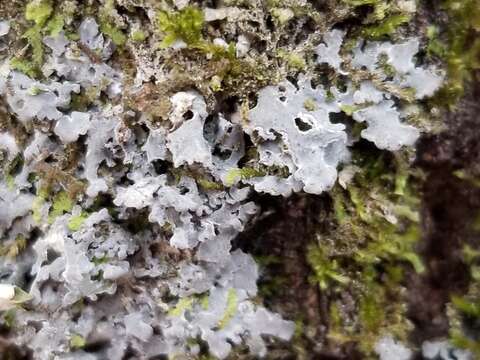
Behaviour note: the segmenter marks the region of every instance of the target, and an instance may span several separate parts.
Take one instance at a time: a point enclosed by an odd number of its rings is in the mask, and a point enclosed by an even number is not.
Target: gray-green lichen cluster
[[[254,192],[286,197],[299,191],[312,194],[348,192],[337,196],[339,214],[352,206],[366,224],[377,215],[362,214],[363,202],[373,200],[354,196],[359,176],[365,176],[354,148],[362,139],[385,151],[408,151],[427,127],[422,102],[441,88],[445,75],[439,67],[421,62],[421,37],[389,36],[396,28],[381,28],[375,21],[391,25],[415,14],[415,1],[343,1],[319,11],[310,1],[221,1],[216,4],[188,1],[137,1],[131,0],[73,1],[34,0],[25,5],[25,14],[0,20],[0,92],[6,111],[1,120],[0,145],[3,174],[0,181],[0,234],[5,253],[0,260],[0,307],[7,313],[14,343],[32,350],[36,359],[123,359],[126,353],[145,360],[159,355],[226,358],[236,345],[246,344],[253,355],[268,356],[267,345],[275,339],[292,340],[295,324],[266,309],[258,298],[257,281],[260,273],[253,258],[231,244],[260,211],[251,199]],[[384,360],[408,359],[412,352],[390,334],[362,329],[374,342],[364,351],[374,351]],[[321,288],[333,283],[347,283],[349,278],[328,261],[329,255],[318,249],[310,256]],[[393,234],[403,218],[416,221],[409,204],[391,209],[388,199],[377,199],[384,223],[374,225]],[[360,36],[335,25],[361,5],[373,6],[378,20],[369,20]],[[409,246],[397,243],[390,246],[379,240],[375,243],[390,261],[409,261],[420,271],[421,265]],[[368,276],[377,260],[363,259],[347,271]],[[425,353],[432,354],[438,349],[427,343]],[[355,290],[365,296],[361,285]]]

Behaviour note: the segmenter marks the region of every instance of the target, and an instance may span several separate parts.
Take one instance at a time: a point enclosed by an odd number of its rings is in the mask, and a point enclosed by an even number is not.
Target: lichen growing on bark
[[[450,351],[467,358],[478,353],[478,331],[477,242],[470,242],[461,259],[471,269],[469,290],[449,296],[450,338],[416,342],[414,336],[420,329],[410,315],[411,283],[428,276],[433,267],[423,249],[422,187],[427,176],[415,164],[415,145],[422,134],[433,131],[443,111],[437,100],[459,95],[462,83],[477,66],[477,44],[464,53],[471,35],[478,31],[474,0],[462,3],[446,0],[443,5],[458,22],[450,28],[420,22],[425,4],[409,0],[277,1],[226,1],[33,0],[20,2],[15,10],[0,4],[0,225],[1,325],[8,341],[37,359],[212,358],[353,358],[408,359],[420,348],[426,358]],[[289,311],[279,295],[302,282],[270,274],[268,269],[290,268],[294,262],[289,254],[252,256],[244,236],[261,248],[260,234],[252,231],[273,213],[259,206],[272,203],[290,204],[297,199],[307,199],[323,210],[316,214],[288,214],[300,224],[279,224],[299,231],[288,240],[296,247],[308,298]],[[475,171],[456,171],[457,176],[475,186]],[[279,245],[290,236],[287,229]]]

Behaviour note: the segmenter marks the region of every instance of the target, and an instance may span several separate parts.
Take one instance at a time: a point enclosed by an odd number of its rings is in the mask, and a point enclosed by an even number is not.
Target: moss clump
[[[30,21],[34,21],[39,27],[43,27],[46,23],[50,17],[53,11],[52,1],[48,0],[35,0],[31,2],[26,6],[25,18]]]
[[[457,348],[469,351],[474,355],[474,358],[480,358],[480,339],[478,336],[478,324],[480,324],[480,250],[474,248],[469,245],[465,245],[463,249],[463,262],[470,268],[470,285],[468,290],[465,295],[451,294],[451,301],[447,307],[447,314],[449,318],[450,326],[449,332],[451,344]]]
[[[12,259],[16,258],[26,247],[27,245],[27,241],[26,239],[23,235],[19,234],[12,243],[8,244],[2,244],[0,247],[0,256],[3,256]]]
[[[377,39],[393,34],[399,26],[406,23],[410,21],[411,17],[405,14],[397,14],[388,17],[382,20],[380,24],[366,27],[362,30],[362,34],[366,37],[372,39]]]
[[[278,56],[282,59],[286,61],[287,65],[291,68],[297,70],[304,70],[307,66],[306,62],[304,58],[301,54],[293,52],[289,52],[284,50],[279,50],[278,52]]]
[[[38,72],[38,70],[37,66],[30,61],[21,58],[15,57],[10,60],[10,67],[14,70],[20,71],[21,72],[33,78],[37,76]]]
[[[61,191],[54,196],[52,203],[52,207],[49,214],[49,223],[52,223],[56,217],[63,215],[63,214],[72,210],[74,204],[69,194],[65,191]]]
[[[58,35],[63,30],[65,22],[64,17],[64,16],[60,14],[57,14],[53,16],[53,17],[47,24],[45,28],[45,32],[49,35],[54,37]]]
[[[213,190],[222,190],[223,188],[224,187],[220,184],[206,179],[200,178],[201,179],[197,179],[196,181],[200,187],[204,190],[208,191]]]
[[[242,180],[247,180],[251,178],[257,177],[261,177],[266,175],[266,173],[260,170],[245,167],[245,168],[238,169],[240,168],[235,169],[231,169],[227,174],[225,178],[225,182],[227,186],[231,186],[236,182]]]
[[[126,42],[127,38],[125,34],[123,33],[121,29],[118,28],[108,21],[104,20],[100,20],[100,28],[101,32],[111,38],[114,44],[118,46],[123,46]]]
[[[194,6],[188,6],[175,13],[171,13],[164,11],[159,12],[157,15],[157,23],[158,27],[164,36],[160,46],[164,48],[168,47],[178,40],[184,41],[189,46],[198,46],[203,40],[201,31],[204,25],[204,19],[203,12],[198,8]]]
[[[424,272],[424,266],[415,248],[420,232],[418,221],[418,201],[415,188],[416,177],[403,156],[389,157],[384,153],[356,150],[354,158],[356,173],[346,189],[336,186],[332,193],[333,215],[337,224],[328,233],[323,233],[319,241],[308,248],[307,259],[313,270],[312,280],[319,284],[320,289],[330,301],[330,308],[335,318],[331,320],[328,338],[335,343],[355,342],[359,350],[367,356],[371,355],[375,342],[386,333],[406,342],[411,325],[406,318],[406,299],[404,295],[404,273],[409,271]],[[355,304],[355,311],[340,312],[347,307],[343,302],[345,298],[336,296],[340,292],[347,292]]]
[[[69,221],[67,226],[70,231],[77,231],[79,230],[81,226],[88,217],[88,215],[86,212],[82,212],[80,215],[72,216]]]
[[[127,37],[120,28],[116,25],[116,21],[112,15],[115,10],[115,0],[107,0],[104,5],[100,10],[98,18],[101,32],[112,39],[113,43],[118,46],[124,46],[127,40]]]
[[[400,26],[407,23],[411,18],[410,14],[393,2],[382,0],[343,0],[344,3],[354,8],[367,5],[371,7],[372,11],[363,20],[363,27],[361,27],[357,33],[362,38],[374,39],[379,39],[393,35]]]
[[[318,246],[310,246],[307,253],[307,261],[311,266],[314,274],[311,278],[311,280],[319,285],[320,289],[325,290],[332,285],[344,285],[348,284],[350,280],[349,277],[342,274],[337,261],[328,257],[324,252],[324,249]]]
[[[75,350],[84,348],[86,346],[86,342],[85,338],[80,335],[76,334],[73,334],[70,338],[70,343],[69,341],[70,348]]]
[[[135,42],[144,42],[147,37],[146,33],[140,30],[136,30],[131,33],[131,39]]]
[[[192,308],[194,304],[194,297],[188,297],[186,298],[181,298],[177,303],[175,307],[170,310],[169,309],[168,315],[174,317],[178,317],[182,315],[186,310],[192,309]]]
[[[49,0],[34,0],[27,4],[25,11],[25,19],[34,23],[34,25],[26,31],[22,36],[26,41],[30,50],[30,54],[23,57],[15,57],[11,59],[10,64],[12,68],[25,74],[33,78],[37,77],[41,74],[40,70],[43,64],[45,50],[43,43],[43,38],[45,35],[54,36],[58,35],[63,29],[64,25],[64,16],[60,14],[54,14],[53,2]]]
[[[448,24],[445,24],[445,28],[441,30],[437,27],[430,27],[427,34],[429,38],[429,44],[428,49],[431,55],[436,56],[444,60],[447,66],[447,81],[443,88],[438,92],[434,102],[444,106],[445,104],[451,107],[455,105],[464,92],[464,83],[472,80],[473,71],[480,69],[480,11],[478,11],[480,4],[480,0],[443,0],[442,6],[449,18]]]

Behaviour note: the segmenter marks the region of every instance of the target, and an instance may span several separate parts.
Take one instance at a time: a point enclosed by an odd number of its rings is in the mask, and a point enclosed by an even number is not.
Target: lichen
[[[420,175],[411,167],[414,146],[429,119],[429,100],[443,84],[444,73],[425,58],[422,33],[411,37],[410,20],[416,16],[414,1],[355,0],[314,2],[295,0],[201,2],[106,0],[88,2],[33,0],[14,17],[0,21],[0,49],[8,49],[0,64],[0,93],[9,116],[0,132],[0,236],[0,272],[5,275],[5,310],[15,309],[15,323],[8,337],[41,360],[51,357],[101,359],[176,357],[197,358],[276,357],[275,346],[289,348],[298,358],[309,357],[302,343],[311,331],[301,327],[308,315],[289,312],[269,301],[290,285],[287,277],[277,276],[264,283],[262,278],[267,262],[281,268],[284,258],[255,259],[244,251],[243,231],[263,221],[281,203],[309,199],[321,205],[322,227],[310,233],[300,244],[302,279],[310,279],[308,286],[326,310],[316,348],[352,344],[362,356],[387,359],[392,349],[405,358],[411,326],[406,313],[406,278],[426,271],[416,247],[420,237],[418,186]],[[451,298],[456,320],[479,315],[473,294]],[[451,342],[475,352],[466,333]],[[430,45],[430,54],[439,53],[442,45]],[[464,328],[452,326],[452,339],[457,332]],[[468,257],[476,264],[475,250]]]

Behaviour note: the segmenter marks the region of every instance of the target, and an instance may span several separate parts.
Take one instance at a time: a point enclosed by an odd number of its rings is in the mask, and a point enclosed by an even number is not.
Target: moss
[[[393,2],[382,0],[343,0],[344,3],[354,8],[367,5],[372,8],[370,14],[363,19],[363,26],[358,29],[357,34],[362,38],[366,38],[375,40],[393,35],[401,25],[405,24],[410,21],[411,17],[410,15],[400,8]]]
[[[86,346],[86,342],[85,338],[78,334],[73,334],[70,338],[69,344],[71,349],[75,350],[84,348]]]
[[[8,244],[8,243],[0,245],[0,256],[4,256],[10,259],[14,259],[15,258],[25,249],[27,245],[27,241],[25,237],[23,235],[19,234],[12,243]]]
[[[223,185],[206,179],[201,178],[196,180],[198,184],[202,189],[207,191],[216,190],[221,190],[223,189]]]
[[[312,112],[316,110],[317,109],[317,105],[315,100],[311,98],[306,100],[305,101],[303,105],[304,107],[307,111],[312,111]]]
[[[21,72],[33,78],[34,77],[38,74],[38,70],[36,66],[30,61],[17,57],[15,57],[10,60],[10,67],[14,70],[20,71]]]
[[[147,37],[146,33],[145,32],[140,30],[136,30],[131,33],[131,39],[135,42],[144,42]]]
[[[58,35],[63,30],[64,24],[64,16],[60,14],[56,14],[48,23],[46,26],[45,30],[47,34],[54,37]]]
[[[48,218],[49,223],[53,223],[56,217],[60,216],[67,212],[71,211],[74,204],[69,194],[65,191],[61,191],[55,195],[52,201],[52,208],[49,214],[49,220]]]
[[[159,29],[164,35],[164,37],[160,45],[160,47],[166,48],[173,44],[175,41],[182,40],[189,46],[199,45],[202,40],[202,31],[204,24],[204,19],[203,12],[198,8],[194,6],[188,6],[179,11],[172,13],[161,11],[157,14],[157,25]]]
[[[411,327],[406,315],[406,298],[404,294],[404,273],[408,271],[423,272],[424,266],[416,250],[416,245],[420,237],[420,228],[418,222],[418,209],[419,203],[416,193],[417,175],[409,166],[407,153],[394,156],[378,151],[354,149],[353,157],[354,163],[359,169],[346,190],[337,185],[332,192],[332,216],[337,225],[327,232],[323,232],[320,242],[310,246],[307,252],[307,259],[312,269],[312,280],[316,282],[327,298],[332,300],[331,311],[335,319],[330,318],[329,338],[336,343],[354,342],[359,350],[366,356],[370,356],[376,341],[387,332],[400,340],[406,340]],[[356,312],[344,312],[339,310],[352,305],[343,304],[343,299],[337,299],[336,295],[339,291],[348,293],[355,305]]]
[[[23,36],[28,42],[32,50],[32,62],[35,66],[40,67],[43,63],[43,59],[44,53],[42,29],[37,25],[26,31]]]
[[[178,317],[182,315],[186,310],[192,309],[192,308],[194,304],[194,297],[188,297],[184,298],[181,298],[177,303],[174,308],[168,311],[168,315],[174,317]]]
[[[15,309],[10,309],[6,311],[5,311],[3,315],[3,321],[5,325],[8,329],[14,328],[16,315]]]
[[[259,170],[252,168],[245,167],[240,169],[238,168],[229,170],[225,178],[225,182],[228,186],[232,186],[236,181],[245,180],[256,177],[261,177],[266,175],[266,173],[260,170]]]
[[[383,20],[380,24],[366,27],[362,31],[362,35],[368,38],[373,39],[377,39],[393,34],[399,26],[406,23],[410,21],[410,16],[405,14],[397,14],[388,17]]]
[[[100,30],[103,34],[111,38],[114,44],[121,47],[127,42],[127,37],[120,28],[116,26],[115,19],[111,16],[115,9],[115,0],[107,0],[104,6],[100,9],[98,18]]]
[[[480,281],[477,280],[472,282],[466,294],[462,296],[452,294],[451,301],[447,308],[447,313],[449,317],[450,327],[449,333],[451,344],[457,348],[469,351],[474,355],[474,359],[480,357],[480,342],[474,333],[478,330],[478,325],[480,321]]]
[[[278,56],[282,59],[286,61],[287,65],[291,68],[298,70],[304,70],[306,67],[306,62],[302,55],[291,51],[279,50],[278,52]]]
[[[41,210],[45,202],[49,196],[49,192],[48,188],[47,188],[42,187],[37,190],[37,194],[32,204],[33,220],[38,224],[41,222],[42,218]]]
[[[352,116],[355,111],[359,110],[359,106],[355,105],[342,105],[340,108],[346,115],[351,116]]]
[[[19,287],[15,285],[14,292],[14,296],[12,300],[10,300],[11,303],[17,306],[19,306],[31,300],[32,296],[28,293]]]
[[[123,46],[126,42],[127,38],[120,28],[117,27],[108,21],[104,19],[100,19],[100,28],[101,32],[111,38],[114,44],[118,46]]]
[[[480,0],[466,0],[462,1],[454,0],[442,0],[442,7],[448,16],[448,22],[442,31],[438,27],[430,28],[429,34],[429,50],[431,55],[443,59],[447,67],[447,82],[437,94],[433,102],[438,105],[454,107],[464,92],[464,84],[471,81],[473,71],[480,69],[480,13],[478,9],[480,6]]]
[[[477,177],[471,174],[467,171],[463,169],[461,169],[453,172],[453,175],[462,180],[467,182],[471,185],[475,186],[476,187],[480,187],[480,179]]]
[[[230,321],[235,315],[237,311],[238,302],[238,298],[235,288],[234,290],[233,288],[228,290],[227,299],[227,303],[226,307],[225,312],[221,320],[219,321],[218,326],[222,330]]]
[[[336,260],[329,259],[322,248],[318,246],[310,246],[307,252],[307,260],[313,271],[312,281],[313,281],[319,284],[320,289],[324,290],[328,288],[330,284],[335,283],[341,285],[345,285],[349,283],[350,279],[346,276],[342,274],[340,269]]]
[[[56,36],[63,28],[64,22],[63,17],[59,14],[52,17],[54,12],[52,0],[43,0],[37,1],[36,0],[27,4],[25,11],[25,18],[35,24],[27,30],[21,37],[26,40],[30,50],[30,54],[23,57],[16,57],[10,60],[10,64],[13,69],[20,71],[33,78],[38,77],[41,73],[40,69],[43,64],[44,56],[43,36],[47,35]]]
[[[48,0],[35,0],[27,4],[26,8],[25,17],[27,20],[34,21],[39,27],[43,27],[46,23],[50,17],[53,11],[52,1]]]
[[[73,216],[69,219],[68,224],[68,229],[71,231],[78,231],[84,222],[88,217],[88,213],[84,212],[83,212],[79,215]]]

